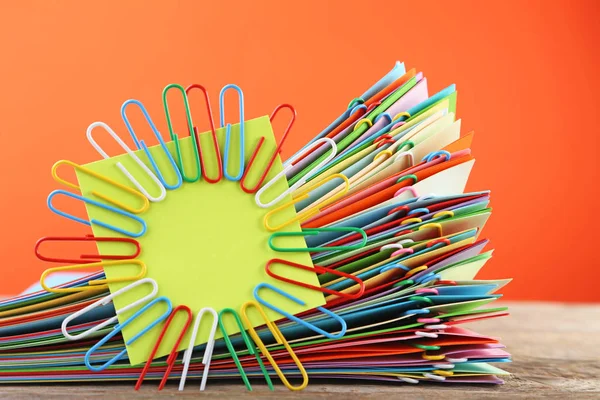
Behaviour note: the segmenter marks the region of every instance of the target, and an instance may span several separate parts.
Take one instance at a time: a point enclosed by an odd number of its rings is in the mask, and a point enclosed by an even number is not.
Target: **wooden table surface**
[[[138,393],[134,391],[132,383],[121,384],[79,385],[46,385],[42,386],[24,385],[0,386],[0,398],[20,399],[39,398],[105,398],[113,400],[135,398],[183,398],[194,397],[208,399],[247,398],[296,399],[302,398],[321,399],[347,398],[351,395],[351,400],[388,398],[425,399],[447,399],[532,398],[537,397],[570,399],[579,398],[600,399],[600,305],[569,305],[557,303],[503,303],[510,307],[511,316],[473,323],[468,325],[478,332],[500,337],[514,358],[512,363],[499,365],[513,374],[505,379],[507,384],[497,386],[477,385],[424,384],[414,385],[404,384],[366,385],[361,383],[351,384],[326,384],[311,382],[303,392],[290,392],[281,385],[277,385],[273,393],[264,386],[253,384],[253,392],[246,391],[243,385],[228,385],[209,382],[205,392],[199,392],[195,381],[189,383],[184,392],[178,392],[176,383],[169,384],[161,393],[156,390],[156,382],[147,382]]]

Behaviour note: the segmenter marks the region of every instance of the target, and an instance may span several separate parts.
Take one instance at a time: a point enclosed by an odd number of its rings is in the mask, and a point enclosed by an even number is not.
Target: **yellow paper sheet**
[[[322,293],[281,282],[269,277],[264,270],[268,259],[279,258],[312,266],[309,253],[276,253],[268,247],[269,232],[263,227],[263,218],[268,209],[259,208],[255,203],[254,195],[243,193],[238,182],[223,180],[215,185],[202,180],[194,183],[184,183],[182,187],[168,192],[165,201],[152,203],[149,210],[139,215],[147,222],[147,233],[138,239],[143,250],[139,258],[147,264],[148,272],[147,276],[156,280],[159,286],[159,296],[167,296],[174,305],[188,305],[195,315],[202,307],[213,307],[218,311],[228,306],[238,311],[243,303],[254,298],[253,289],[258,283],[269,282],[305,301],[306,305],[299,305],[269,291],[261,291],[262,297],[293,314],[325,304]],[[276,145],[268,116],[245,122],[246,163],[261,136],[266,138],[256,163],[249,176],[249,183],[253,185]],[[134,187],[115,165],[119,160],[154,195],[158,195],[158,190],[126,153],[107,160],[97,161],[86,166],[123,184]],[[87,175],[77,174],[84,196],[99,200],[90,194],[93,189],[137,207],[136,198]],[[130,362],[134,365],[146,360],[162,328],[160,325],[127,347]],[[89,217],[124,228],[138,230],[138,224],[94,206],[86,206]],[[163,305],[158,305],[123,330],[125,342],[165,311]],[[177,316],[158,352],[156,357],[167,355],[181,330],[183,317]],[[169,183],[175,183],[175,175],[159,145],[150,150]],[[195,175],[191,137],[180,139],[187,175]],[[148,293],[151,288],[142,286],[115,299],[115,307],[119,309]],[[287,277],[314,285],[319,285],[315,273],[287,268],[285,272]],[[135,275],[139,270],[132,265],[105,268],[108,279]],[[233,175],[237,170],[235,150],[239,148],[238,137],[239,124],[232,128],[232,152],[229,169]],[[205,343],[212,320],[205,316],[195,344]],[[115,248],[113,243],[99,243],[100,252],[106,254],[123,252],[122,247]],[[113,231],[97,226],[92,226],[95,236],[121,236]],[[209,157],[210,134],[202,133],[201,144]],[[279,214],[280,220],[292,218],[296,215],[292,206]],[[215,158],[205,160],[210,175],[214,176],[217,164]],[[280,193],[288,188],[286,180],[279,180],[272,193]],[[267,179],[282,170],[282,164],[278,157]],[[222,155],[224,151],[225,129],[218,129],[218,134]],[[290,247],[306,247],[304,239],[299,237],[290,242]],[[239,331],[229,320],[226,326],[229,334]],[[128,283],[110,284],[111,293],[123,287]],[[266,310],[270,320],[280,319],[282,315]],[[137,151],[138,156],[150,167],[149,161],[143,151]],[[286,231],[300,231],[299,223],[287,227]],[[189,331],[179,349],[187,347],[190,335]],[[130,312],[119,316],[120,324],[134,312]],[[167,146],[175,157],[174,143],[170,142]],[[256,326],[264,323],[257,319],[251,319]],[[95,137],[106,133],[99,129]],[[126,133],[121,129],[118,133],[124,138]],[[282,201],[291,201],[289,196]]]

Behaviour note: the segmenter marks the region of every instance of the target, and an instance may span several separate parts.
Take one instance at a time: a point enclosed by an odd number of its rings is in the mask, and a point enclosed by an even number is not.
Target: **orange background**
[[[214,110],[218,109],[218,91],[225,83],[236,83],[245,90],[247,118],[268,114],[278,103],[289,102],[298,109],[299,119],[283,151],[289,156],[343,111],[347,104],[388,71],[397,59],[426,73],[431,94],[454,82],[459,90],[458,110],[465,131],[476,130],[474,151],[477,161],[467,189],[491,189],[494,212],[484,232],[497,250],[482,275],[486,278],[514,277],[515,281],[504,290],[506,298],[572,301],[600,301],[598,249],[598,137],[599,51],[598,3],[579,1],[368,2],[362,1],[242,2],[210,1],[151,2],[7,1],[0,4],[0,139],[0,167],[2,182],[0,237],[0,294],[16,294],[37,279],[45,266],[33,256],[32,246],[39,237],[52,234],[84,234],[87,228],[53,215],[45,205],[47,194],[58,186],[50,177],[50,166],[60,158],[86,163],[100,158],[85,139],[85,129],[92,121],[103,120],[128,138],[118,110],[124,100],[134,97],[143,101],[167,137],[160,96],[163,87],[171,82],[204,84],[209,88]]]

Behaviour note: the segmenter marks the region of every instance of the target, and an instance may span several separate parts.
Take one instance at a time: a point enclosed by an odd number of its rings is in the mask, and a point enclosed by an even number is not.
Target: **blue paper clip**
[[[168,318],[172,310],[172,302],[166,297],[162,296],[157,298],[156,298],[143,307],[121,324],[118,324],[114,326],[112,331],[91,347],[86,353],[84,357],[84,362],[88,369],[97,372],[102,371],[111,365],[123,358],[127,353],[127,349],[123,348],[119,353],[100,366],[95,366],[91,365],[90,359],[92,355],[96,350],[107,342],[124,328],[145,312],[154,305],[160,302],[166,303],[167,307],[167,311],[165,312],[126,342],[126,346],[130,345],[161,322]]]
[[[224,98],[225,92],[229,89],[233,89],[238,92],[239,102],[239,108],[240,126],[239,130],[240,150],[240,165],[238,174],[235,177],[228,174],[229,155],[231,140],[231,124],[226,124],[226,131],[225,152],[223,164],[224,175],[228,180],[235,181],[239,181],[242,177],[244,173],[244,161],[245,153],[244,140],[245,142],[244,133],[244,99],[242,90],[236,84],[228,84],[221,89],[219,97],[220,117],[220,123],[221,127],[225,127],[225,121]]]
[[[182,176],[176,163],[169,151],[160,133],[153,122],[143,104],[139,101],[134,99],[126,100],[121,107],[121,116],[126,126],[138,149],[143,149],[150,161],[157,176],[165,188],[171,190],[179,188],[182,184]],[[126,114],[126,109],[129,104],[134,104],[138,106],[142,112],[146,120],[160,144],[168,159],[177,177],[177,182],[174,186],[167,183],[153,157],[150,153],[144,141],[138,139]]]
[[[302,306],[306,304],[305,302],[270,284],[266,283],[259,283],[254,290],[254,296],[258,302],[268,308],[305,327],[330,339],[338,339],[344,336],[347,326],[344,319],[329,310],[322,307],[316,307],[316,309],[329,316],[339,322],[341,326],[340,332],[335,335],[325,331],[316,326],[293,315],[269,303],[260,297],[258,292],[262,288],[268,288]]]
[[[422,161],[429,162],[430,162],[437,158],[443,157],[446,159],[443,161],[447,161],[451,159],[451,153],[445,150],[439,150],[441,151],[437,151],[429,153],[424,157],[423,157]]]
[[[147,229],[145,221],[139,217],[135,215],[112,206],[106,205],[88,198],[63,190],[55,190],[48,195],[47,204],[50,210],[58,215],[62,216],[85,225],[90,226],[94,224],[125,235],[136,238],[144,235]],[[134,220],[140,223],[142,227],[141,232],[131,232],[107,223],[98,220],[93,218],[89,221],[64,212],[54,207],[51,199],[60,194],[83,201],[84,203],[93,205],[116,213]]]

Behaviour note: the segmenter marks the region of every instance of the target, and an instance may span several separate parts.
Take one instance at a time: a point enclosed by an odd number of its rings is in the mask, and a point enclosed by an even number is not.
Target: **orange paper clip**
[[[166,383],[171,371],[175,364],[178,352],[178,348],[192,321],[193,317],[190,308],[184,305],[180,305],[173,309],[173,310],[166,321],[164,326],[159,336],[141,373],[135,386],[135,390],[139,390],[155,356],[166,333],[174,317],[178,311],[184,311],[187,315],[187,319],[166,361],[167,365],[167,368],[159,385],[158,390],[162,390]]]
[[[283,383],[288,389],[296,391],[304,389],[308,384],[308,376],[306,371],[301,362],[283,335],[274,323],[269,320],[261,306],[256,301],[252,300],[243,304],[241,308],[241,315],[243,320],[249,331],[250,335],[263,354],[269,361],[271,365]],[[257,333],[247,314],[247,308],[253,306],[259,312],[267,327],[275,339],[277,344],[283,345],[296,365],[304,381],[299,386],[292,386],[287,379],[281,370]]]
[[[267,164],[257,183],[251,188],[247,187],[245,181],[250,170],[258,154],[265,139],[264,135],[261,137],[245,169],[239,185],[245,193],[254,193],[261,187],[272,167],[275,161],[277,156],[281,153],[282,147],[295,121],[297,115],[294,107],[288,104],[279,104],[271,114],[269,120],[270,118],[271,123],[281,108],[289,108],[292,113],[292,117],[284,132],[282,137]]]

